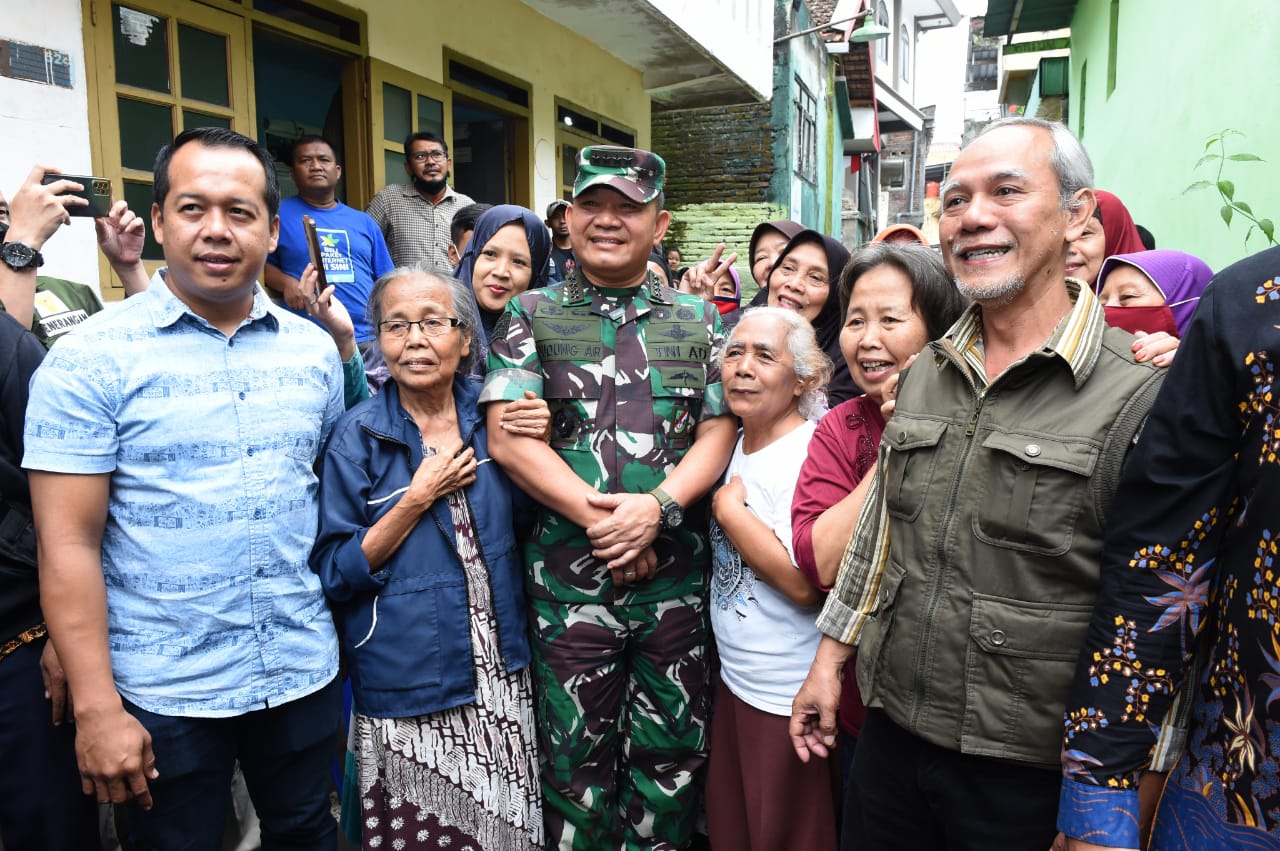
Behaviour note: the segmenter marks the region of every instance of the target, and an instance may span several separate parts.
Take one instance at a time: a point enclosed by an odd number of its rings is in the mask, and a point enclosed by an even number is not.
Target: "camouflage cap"
[[[665,174],[665,163],[662,158],[651,152],[639,149],[609,146],[589,146],[580,150],[577,162],[578,170],[573,190],[573,198],[577,197],[588,188],[601,185],[611,187],[637,203],[646,204],[656,199],[663,189]]]

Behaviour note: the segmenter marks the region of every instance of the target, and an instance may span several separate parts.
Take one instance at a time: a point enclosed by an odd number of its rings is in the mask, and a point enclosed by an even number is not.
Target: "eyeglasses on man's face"
[[[402,339],[408,337],[412,328],[417,327],[426,337],[440,337],[455,328],[464,327],[466,323],[455,317],[428,317],[417,321],[399,320],[389,320],[380,322],[378,326],[380,334],[390,339]]]
[[[448,155],[442,150],[432,150],[428,151],[418,151],[410,154],[409,159],[415,162],[420,163],[429,160],[433,162],[442,162],[448,159]]]

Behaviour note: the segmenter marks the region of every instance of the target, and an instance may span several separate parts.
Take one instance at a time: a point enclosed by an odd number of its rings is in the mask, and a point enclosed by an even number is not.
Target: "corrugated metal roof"
[[[1046,31],[1068,27],[1078,4],[1078,0],[988,0],[983,33],[987,37],[1005,36],[1010,34]]]

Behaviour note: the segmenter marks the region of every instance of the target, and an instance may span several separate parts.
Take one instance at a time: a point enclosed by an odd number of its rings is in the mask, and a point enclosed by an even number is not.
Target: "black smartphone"
[[[66,193],[86,199],[90,203],[86,204],[67,207],[68,215],[83,217],[103,217],[108,215],[112,202],[111,180],[102,177],[73,175],[53,173],[46,173],[41,183],[47,185],[63,179],[80,184],[83,190]]]

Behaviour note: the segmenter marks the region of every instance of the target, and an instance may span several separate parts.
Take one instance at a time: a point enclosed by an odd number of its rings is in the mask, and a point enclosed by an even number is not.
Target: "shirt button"
[[[996,629],[991,632],[990,639],[993,645],[998,646],[1004,645],[1006,641],[1006,635],[1002,630]]]
[[[239,399],[244,400],[246,397],[246,393],[242,391],[237,395],[239,395]]]
[[[1025,454],[1030,457],[1036,457],[1040,455],[1042,450],[1040,446],[1036,444],[1028,444],[1025,448]]]
[[[251,447],[247,449],[246,454],[250,457],[254,455],[254,449]]]
[[[899,439],[902,440],[906,440],[908,434],[904,431],[900,431],[899,434]]]

